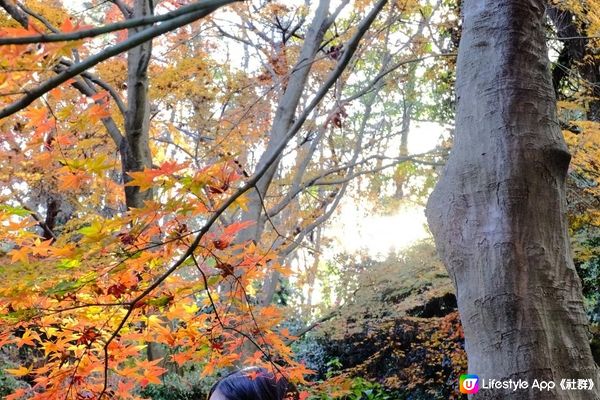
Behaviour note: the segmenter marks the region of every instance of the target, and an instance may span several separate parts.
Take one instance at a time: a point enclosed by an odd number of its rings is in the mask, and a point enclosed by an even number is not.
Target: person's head
[[[283,376],[277,376],[265,369],[255,367],[238,371],[226,376],[217,382],[211,389],[209,395],[209,400],[277,400],[292,399],[295,397],[289,392],[294,392],[293,387]]]

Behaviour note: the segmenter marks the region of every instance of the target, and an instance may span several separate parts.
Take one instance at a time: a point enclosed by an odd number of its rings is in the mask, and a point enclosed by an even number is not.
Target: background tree
[[[570,2],[559,2],[553,7],[549,8],[549,16],[554,26],[552,37],[556,39],[550,41],[553,50],[559,55],[553,70],[553,83],[559,102],[559,116],[564,135],[573,156],[567,186],[567,196],[570,221],[570,232],[573,239],[573,249],[575,264],[583,284],[583,291],[594,337],[592,347],[596,361],[600,360],[600,333],[597,328],[600,317],[600,300],[596,289],[600,283],[599,278],[597,245],[600,234],[596,211],[600,203],[597,191],[598,174],[596,162],[599,125],[599,87],[600,77],[598,68],[600,61],[597,52],[598,45],[597,2],[589,2],[583,5]]]

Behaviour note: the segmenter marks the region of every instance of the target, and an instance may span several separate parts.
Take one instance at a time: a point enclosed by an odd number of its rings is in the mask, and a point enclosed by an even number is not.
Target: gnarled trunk
[[[458,59],[457,86],[458,105],[454,148],[442,177],[428,202],[427,217],[441,256],[456,286],[458,305],[465,332],[465,344],[469,362],[469,371],[483,379],[526,379],[531,384],[534,379],[555,380],[558,389],[546,392],[535,390],[481,390],[472,398],[481,399],[599,399],[599,374],[591,355],[587,334],[587,321],[582,303],[581,286],[572,261],[567,230],[565,182],[570,156],[563,140],[556,115],[556,104],[549,67],[543,27],[544,0],[466,0],[464,4],[464,24]],[[563,378],[593,378],[597,387],[592,391],[562,391],[558,385]]]

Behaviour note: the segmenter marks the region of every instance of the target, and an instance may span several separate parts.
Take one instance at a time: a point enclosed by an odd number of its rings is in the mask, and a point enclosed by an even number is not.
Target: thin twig
[[[223,5],[241,1],[243,0],[208,0],[203,3],[206,7],[200,10],[171,19],[162,23],[162,24],[145,29],[133,35],[126,40],[110,47],[103,51],[94,55],[79,63],[74,64],[63,72],[49,79],[40,85],[30,90],[26,90],[27,94],[20,99],[10,104],[0,111],[0,119],[7,117],[23,109],[48,92],[96,65],[112,57],[122,53],[150,40],[163,34],[178,28],[208,15]]]
[[[233,203],[255,185],[279,158],[291,139],[296,135],[312,111],[320,102],[342,74],[356,50],[360,41],[388,0],[380,0],[358,27],[357,31],[350,41],[338,64],[305,110],[296,120],[279,144],[274,150],[273,154],[255,174],[240,188],[225,201],[208,219],[184,254],[132,301],[125,314],[104,346],[104,386],[97,399],[100,400],[108,389],[108,365],[109,359],[108,348],[111,342],[115,340],[129,319],[137,304],[156,289],[188,259],[192,256],[204,237],[219,218]]]
[[[23,10],[43,22],[46,27],[56,33],[25,36],[0,38],[0,45],[18,45],[57,42],[74,41],[94,37],[113,32],[171,20],[177,17],[214,7],[218,7],[223,3],[227,4],[227,2],[222,0],[212,0],[210,1],[203,1],[194,3],[163,14],[134,18],[129,19],[97,27],[66,33],[53,28],[43,17],[22,6]]]

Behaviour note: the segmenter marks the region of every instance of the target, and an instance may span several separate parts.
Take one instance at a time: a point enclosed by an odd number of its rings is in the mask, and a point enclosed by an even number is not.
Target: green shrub
[[[377,383],[368,381],[362,378],[353,378],[352,393],[344,398],[347,400],[391,400],[397,397],[392,397],[392,393],[388,392],[384,387]]]
[[[4,398],[15,391],[15,390],[29,386],[26,382],[19,380],[15,378],[9,374],[8,374],[3,370],[8,366],[0,364],[0,398]]]
[[[167,374],[163,379],[162,384],[151,384],[147,386],[140,391],[140,395],[146,398],[154,400],[201,400],[205,399],[212,383],[207,380],[202,380],[198,379],[197,374],[193,375],[185,375],[184,377],[174,374]]]

